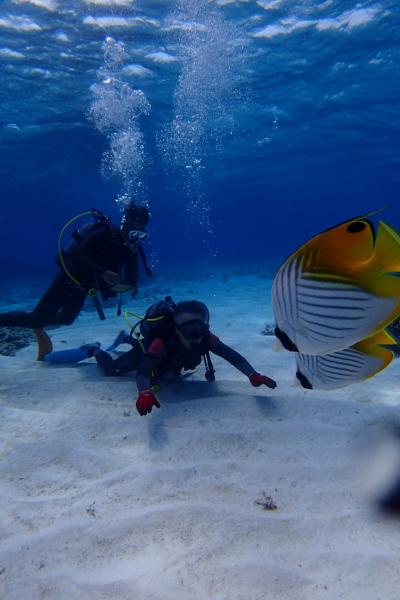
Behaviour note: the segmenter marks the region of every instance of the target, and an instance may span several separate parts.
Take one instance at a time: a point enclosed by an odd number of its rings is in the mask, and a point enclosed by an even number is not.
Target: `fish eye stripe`
[[[345,229],[350,233],[357,233],[365,230],[367,226],[365,221],[354,221],[348,225],[349,226]]]
[[[367,225],[370,229],[373,237],[375,240],[375,227],[372,221],[366,218],[373,215],[382,210],[383,209],[379,209],[379,210],[368,213],[359,217],[355,217],[351,219],[346,220],[326,229],[322,231],[317,235],[320,235],[326,233],[342,226],[347,223],[351,224],[353,222],[361,221]]]

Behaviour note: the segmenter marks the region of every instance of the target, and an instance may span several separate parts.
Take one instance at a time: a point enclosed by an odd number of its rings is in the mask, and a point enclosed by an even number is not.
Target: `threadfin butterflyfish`
[[[382,331],[348,348],[335,352],[319,356],[300,353],[296,354],[297,378],[303,387],[309,389],[328,390],[342,387],[361,382],[374,376],[387,367],[398,354],[399,347],[395,339],[386,331]]]
[[[391,227],[381,220],[376,233],[373,223],[365,217],[358,217],[331,228],[310,239],[286,260],[275,277],[272,289],[272,301],[276,322],[275,333],[287,350],[313,355],[328,354],[351,346],[383,329],[400,314],[400,235]]]

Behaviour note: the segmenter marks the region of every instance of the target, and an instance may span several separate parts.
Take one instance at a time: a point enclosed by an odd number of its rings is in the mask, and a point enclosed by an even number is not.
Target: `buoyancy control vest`
[[[110,218],[100,211],[96,209],[89,210],[76,216],[65,224],[60,233],[58,247],[57,263],[61,266],[69,277],[78,285],[82,285],[77,279],[71,276],[66,267],[65,260],[71,257],[78,252],[83,242],[95,231],[101,229],[108,231],[112,237],[114,234],[114,230]],[[67,228],[79,219],[85,216],[91,216],[94,220],[84,224],[77,229],[75,229],[71,235],[71,238],[66,245],[62,248],[62,238]]]
[[[203,358],[206,371],[205,378],[209,381],[215,380],[215,371],[210,356],[208,346],[208,336],[205,337],[200,345],[196,348],[189,350],[182,351],[177,338],[173,318],[173,313],[176,305],[170,296],[166,296],[163,300],[149,306],[145,313],[144,317],[132,328],[131,335],[138,335],[133,331],[138,327],[142,338],[143,347],[147,349],[155,338],[161,338],[165,343],[167,351],[172,353],[177,352],[182,356],[181,365],[184,370],[197,368]]]
[[[58,254],[56,261],[59,267],[61,267],[71,282],[77,286],[87,290],[88,294],[92,297],[96,310],[101,320],[105,320],[105,315],[100,301],[97,294],[97,288],[93,285],[87,285],[75,276],[71,271],[68,264],[68,259],[72,257],[78,252],[81,245],[96,229],[102,228],[108,230],[112,236],[114,231],[110,218],[100,211],[94,208],[89,211],[83,212],[69,220],[61,230],[58,241]],[[85,224],[81,227],[73,232],[70,241],[62,248],[62,239],[65,232],[68,227],[84,216],[91,216],[94,220]]]

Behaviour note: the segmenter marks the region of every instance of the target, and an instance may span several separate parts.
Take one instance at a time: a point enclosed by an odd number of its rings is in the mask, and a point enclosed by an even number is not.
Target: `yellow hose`
[[[69,271],[66,265],[63,257],[62,246],[61,244],[63,235],[66,229],[73,223],[80,218],[84,216],[89,215],[93,216],[92,211],[86,211],[74,217],[67,222],[62,229],[59,236],[58,243],[58,255],[61,265],[65,272],[68,277],[78,286],[83,287],[81,282],[75,278],[73,274]],[[93,287],[89,292],[92,296],[96,295],[96,291]]]
[[[155,322],[163,319],[166,317],[162,316],[151,318],[146,318],[135,313],[131,311],[125,311],[124,317],[130,328],[134,336],[142,349],[143,353],[146,353],[141,339],[140,338],[140,333],[134,333],[134,329],[140,321]],[[132,316],[138,319],[138,323],[132,324],[128,316]]]

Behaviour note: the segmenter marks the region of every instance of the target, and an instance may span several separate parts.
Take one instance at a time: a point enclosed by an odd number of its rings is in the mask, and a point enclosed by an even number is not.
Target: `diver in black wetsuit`
[[[251,384],[256,387],[264,385],[272,389],[276,387],[276,382],[267,376],[259,374],[243,356],[233,349],[225,344],[214,334],[209,329],[209,311],[205,304],[197,301],[178,302],[173,311],[173,325],[174,333],[169,339],[155,338],[148,347],[136,370],[136,382],[139,394],[136,403],[136,407],[140,415],[145,415],[151,412],[153,406],[161,407],[151,388],[155,377],[169,372],[178,377],[181,370],[194,369],[201,361],[202,357],[211,352],[225,359],[241,372],[249,378]]]
[[[73,233],[74,240],[70,249],[66,248],[62,253],[62,260],[58,257],[57,262],[60,270],[49,287],[32,312],[16,311],[0,314],[0,326],[40,329],[50,325],[71,325],[81,311],[88,294],[99,290],[103,299],[116,296],[118,292],[131,288],[133,293],[137,291],[138,269],[138,257],[141,257],[147,274],[151,276],[151,269],[148,265],[140,241],[148,236],[145,230],[150,217],[148,210],[144,207],[131,204],[126,208],[119,228],[111,223],[108,218],[97,211],[92,212],[101,216],[82,236],[79,230]]]
[[[203,357],[205,357],[207,369],[206,378],[212,381],[214,371],[208,353],[211,352],[223,358],[249,378],[251,384],[256,387],[264,385],[272,389],[276,387],[275,381],[267,376],[259,374],[243,356],[225,344],[209,330],[209,314],[206,305],[194,300],[177,303],[171,311],[171,327],[165,328],[163,333],[146,341],[146,337],[142,342],[143,348],[136,339],[130,339],[132,349],[114,360],[108,352],[99,348],[99,345],[88,345],[76,349],[50,353],[44,356],[44,362],[51,363],[72,362],[77,362],[93,356],[106,375],[117,376],[136,370],[136,382],[139,394],[136,404],[139,414],[144,415],[151,412],[153,406],[161,407],[152,389],[159,377],[167,374],[178,377],[182,370],[194,369],[200,364]],[[122,331],[112,348],[129,340],[130,336]]]

